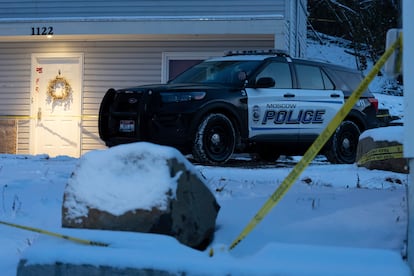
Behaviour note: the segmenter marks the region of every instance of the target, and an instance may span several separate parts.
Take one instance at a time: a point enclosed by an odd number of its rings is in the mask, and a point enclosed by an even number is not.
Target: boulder
[[[401,173],[409,173],[408,161],[407,158],[403,158],[403,144],[398,140],[402,135],[401,131],[403,127],[385,127],[387,128],[382,128],[370,130],[362,134],[358,143],[356,160],[358,165],[370,169],[374,169],[383,170]],[[387,135],[381,134],[387,131]]]
[[[214,236],[216,220],[220,206],[198,172],[190,162],[176,150],[172,148],[143,142],[117,146],[106,150],[89,152],[84,155],[69,180],[65,188],[62,210],[62,226],[72,228],[82,228],[164,234],[175,237],[179,242],[195,249],[204,250],[210,243]]]
[[[103,265],[98,265],[100,266],[86,264],[70,263],[64,263],[60,262],[41,264],[31,263],[24,259],[19,261],[16,276],[54,275],[66,276],[75,275],[84,275],[93,276],[104,275],[112,276],[117,275],[132,276],[175,276],[180,274],[161,269],[149,268],[131,268],[115,267]]]

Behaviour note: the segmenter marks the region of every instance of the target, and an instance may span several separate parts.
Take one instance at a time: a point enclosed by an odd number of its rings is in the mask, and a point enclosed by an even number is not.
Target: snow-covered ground
[[[84,239],[108,243],[110,247],[86,246],[70,241],[0,224],[0,275],[15,275],[18,261],[23,257],[34,263],[68,262],[76,264],[107,265],[120,268],[133,267],[156,268],[189,275],[404,275],[412,275],[404,260],[406,252],[407,208],[406,188],[408,180],[408,175],[386,171],[370,170],[352,165],[332,165],[319,157],[304,171],[286,195],[253,231],[233,249],[229,250],[230,245],[291,170],[292,166],[300,157],[281,159],[273,166],[262,168],[247,168],[194,166],[205,179],[206,184],[215,195],[221,207],[217,221],[217,229],[213,243],[204,252],[185,247],[171,237],[151,234],[92,230],[66,229],[61,227],[61,211],[64,188],[80,160],[67,157],[48,158],[43,156],[4,155],[0,156],[0,221],[25,225]],[[310,44],[309,55],[354,67],[353,57],[344,54],[343,49],[334,45],[324,45]],[[392,115],[403,116],[402,98],[377,93],[381,107],[390,109]],[[120,189],[119,172],[106,173],[107,181]],[[97,188],[98,176],[90,175],[90,192]],[[384,80],[377,79],[372,85],[376,93]],[[155,152],[159,147],[152,147]],[[153,178],[160,177],[154,173]],[[211,250],[214,256],[209,256]]]
[[[0,185],[1,191],[0,208],[0,220],[43,229],[88,240],[109,243],[110,247],[101,247],[80,245],[69,241],[7,226],[0,225],[0,269],[3,275],[15,275],[19,258],[26,258],[35,263],[46,263],[55,262],[100,265],[112,265],[116,267],[139,267],[163,269],[174,272],[184,271],[188,273],[210,275],[273,275],[277,273],[293,275],[410,275],[404,262],[407,219],[407,199],[406,195],[407,175],[383,171],[372,171],[352,165],[331,165],[321,160],[313,162],[283,199],[269,214],[240,244],[230,251],[229,246],[290,171],[289,160],[280,160],[276,168],[226,168],[203,166],[194,167],[206,178],[206,183],[214,193],[221,207],[217,221],[217,230],[214,241],[207,251],[201,252],[181,245],[171,237],[149,234],[89,230],[65,229],[61,227],[61,209],[64,188],[79,159],[60,157],[49,159],[45,156],[0,155]],[[89,182],[90,191],[84,195],[94,196],[91,192],[104,189],[99,178],[91,174]],[[105,172],[106,183],[113,183],[109,190],[121,184],[119,180],[120,171]],[[109,200],[105,204],[109,206],[115,203],[127,206],[134,200],[126,197],[118,202]],[[156,183],[153,178],[166,177],[155,173],[151,179],[141,177],[141,181]],[[90,160],[105,166],[101,160],[89,156]],[[140,177],[129,171],[128,175],[132,178]],[[209,257],[210,247],[215,251],[213,257]],[[147,146],[154,152],[158,151],[158,147]],[[115,154],[109,154],[115,160],[119,157]],[[88,175],[88,168],[84,168],[83,174]]]

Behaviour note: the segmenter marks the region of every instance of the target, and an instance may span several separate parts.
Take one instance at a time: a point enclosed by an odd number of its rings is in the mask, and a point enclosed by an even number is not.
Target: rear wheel
[[[325,155],[330,163],[341,164],[351,164],[355,162],[358,142],[359,141],[360,131],[358,127],[354,122],[350,121],[343,121],[337,129],[329,141],[329,145],[325,153]]]
[[[217,164],[226,162],[232,155],[234,151],[236,142],[236,133],[232,123],[228,117],[219,113],[210,114],[204,118],[198,128],[198,130],[195,136],[193,147],[193,156],[196,161],[203,163]]]

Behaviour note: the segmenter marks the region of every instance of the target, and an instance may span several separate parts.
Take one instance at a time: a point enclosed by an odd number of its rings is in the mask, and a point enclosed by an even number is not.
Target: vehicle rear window
[[[356,89],[358,87],[362,80],[362,76],[359,74],[345,71],[337,70],[336,71],[338,75],[342,80],[352,91]]]

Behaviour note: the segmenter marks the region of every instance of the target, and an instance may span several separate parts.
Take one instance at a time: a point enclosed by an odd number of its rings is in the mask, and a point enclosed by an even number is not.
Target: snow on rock
[[[200,175],[184,157],[176,150],[169,147],[156,145],[148,143],[133,143],[99,151],[91,152],[82,157],[79,165],[68,182],[65,190],[62,208],[62,226],[70,228],[80,228],[164,234],[172,236],[182,243],[196,249],[204,250],[213,239],[215,230],[215,222],[220,207],[212,193],[206,185]]]
[[[372,137],[374,140],[379,141],[383,141],[398,142],[399,144],[403,144],[403,126],[390,126],[386,127],[383,127],[371,129],[365,131],[361,134],[359,139],[361,140],[367,137]]]
[[[154,206],[165,211],[167,202],[165,195],[172,192],[171,197],[175,197],[175,193],[178,175],[171,177],[169,168],[166,160],[174,157],[186,164],[187,169],[191,169],[191,165],[178,151],[173,148],[143,142],[116,146],[106,150],[98,150],[89,152],[83,155],[75,171],[69,180],[66,189],[67,197],[63,206],[71,211],[67,214],[72,217],[77,217],[87,215],[87,207],[92,208],[97,207],[114,215],[120,215],[130,210],[139,209],[151,210]],[[76,198],[69,196],[76,194]]]

